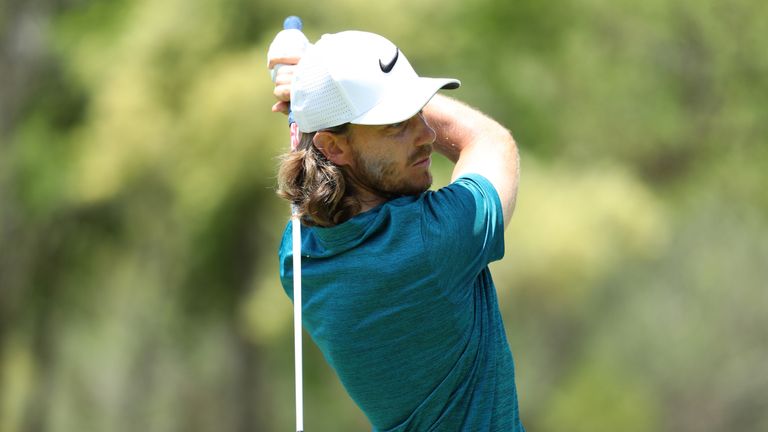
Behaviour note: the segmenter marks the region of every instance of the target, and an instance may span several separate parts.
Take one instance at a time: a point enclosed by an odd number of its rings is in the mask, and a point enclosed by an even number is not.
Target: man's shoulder
[[[465,173],[458,178],[446,187],[461,187],[469,190],[474,193],[490,194],[499,197],[492,183],[484,176],[478,173]]]
[[[434,191],[428,191],[423,194],[423,198],[427,206],[433,207],[437,206],[460,207],[467,209],[471,207],[484,207],[492,210],[496,209],[500,211],[501,205],[498,193],[491,182],[485,177],[480,174],[472,173],[468,173],[461,176],[448,185]]]

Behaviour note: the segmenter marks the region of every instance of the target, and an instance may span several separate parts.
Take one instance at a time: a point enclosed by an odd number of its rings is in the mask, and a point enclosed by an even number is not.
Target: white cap
[[[419,77],[403,54],[392,42],[376,34],[358,31],[346,31],[340,33],[324,35],[317,43],[309,47],[297,66],[291,88],[291,109],[300,132],[312,132],[346,123],[369,125],[380,125],[397,123],[408,119],[418,113],[440,88],[455,89],[461,84],[457,79]]]

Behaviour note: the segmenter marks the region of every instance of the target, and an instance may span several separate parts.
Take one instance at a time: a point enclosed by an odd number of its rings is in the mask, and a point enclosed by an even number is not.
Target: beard
[[[428,169],[416,176],[403,175],[398,168],[398,164],[394,161],[371,158],[367,158],[357,151],[353,151],[353,156],[356,168],[350,173],[354,184],[360,184],[356,187],[361,187],[388,199],[410,195],[417,195],[429,189],[432,183],[432,175]],[[415,153],[407,161],[408,166],[429,156],[432,151],[431,145],[425,149]]]

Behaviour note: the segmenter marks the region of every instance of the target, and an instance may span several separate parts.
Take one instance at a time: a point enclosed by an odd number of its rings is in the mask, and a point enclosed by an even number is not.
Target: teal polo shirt
[[[371,422],[373,431],[389,432],[422,431],[502,431],[506,432],[525,431],[519,419],[513,359],[507,340],[488,264],[504,255],[504,230],[501,202],[492,184],[481,175],[469,174],[438,190],[395,199],[331,228],[302,227],[302,268],[303,324],[350,395]],[[292,298],[292,228],[288,223],[279,252],[281,282],[288,296]]]

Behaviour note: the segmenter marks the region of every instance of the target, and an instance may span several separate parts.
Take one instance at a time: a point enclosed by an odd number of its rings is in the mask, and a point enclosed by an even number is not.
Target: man
[[[508,345],[488,264],[504,255],[503,232],[515,208],[519,163],[515,141],[506,129],[483,114],[455,100],[436,94],[439,89],[459,87],[458,80],[418,77],[401,51],[390,41],[375,34],[353,31],[324,36],[299,59],[272,58],[269,64],[299,64],[280,68],[277,74],[273,111],[287,113],[290,104],[300,135],[280,166],[278,194],[299,206],[302,219],[303,324],[351,396],[370,420],[374,431],[524,431],[519,417],[512,355]],[[451,184],[436,191],[428,190],[432,182],[430,163],[433,150],[455,163]],[[289,223],[279,252],[281,279],[286,292],[292,297],[292,243]]]

